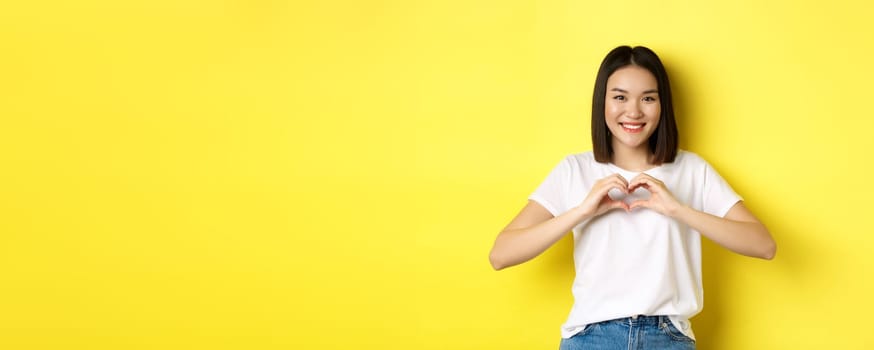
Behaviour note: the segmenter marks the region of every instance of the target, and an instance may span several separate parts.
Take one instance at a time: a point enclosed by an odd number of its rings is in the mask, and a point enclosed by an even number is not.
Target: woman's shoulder
[[[584,151],[586,152],[574,153],[570,154],[565,157],[568,159],[570,159],[578,161],[594,161],[594,156],[593,151]]]
[[[592,151],[567,154],[557,163],[556,170],[557,170],[569,173],[575,173],[581,171],[586,171],[600,164],[596,162]]]
[[[706,163],[706,161],[699,155],[693,152],[683,149],[679,149],[676,157],[674,163],[682,164],[684,163],[695,164]]]
[[[594,156],[593,151],[586,151],[584,152],[568,154],[564,159],[564,162],[568,163],[569,165],[573,165],[579,167],[587,167],[591,166],[596,163]]]
[[[674,162],[676,166],[691,168],[705,168],[710,166],[710,163],[701,156],[696,153],[687,150],[679,149],[677,155]]]

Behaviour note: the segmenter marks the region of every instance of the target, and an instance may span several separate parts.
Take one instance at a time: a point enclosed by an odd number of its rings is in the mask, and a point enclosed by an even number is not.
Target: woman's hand
[[[640,207],[648,208],[668,217],[673,217],[678,209],[682,207],[682,204],[678,202],[667,188],[663,182],[645,173],[641,173],[630,181],[628,189],[629,193],[640,187],[644,188],[649,191],[651,195],[649,199],[644,200],[640,200],[633,202],[628,206],[630,210]]]
[[[614,200],[607,195],[611,189],[615,188],[628,195],[629,184],[620,174],[613,174],[597,181],[587,196],[578,207],[582,209],[586,216],[592,217],[596,217],[614,209],[619,209],[630,210],[629,206],[621,200]]]

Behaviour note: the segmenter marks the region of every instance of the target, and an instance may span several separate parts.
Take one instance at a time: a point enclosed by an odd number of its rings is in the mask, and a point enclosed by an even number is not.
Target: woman
[[[697,155],[678,149],[678,134],[674,117],[668,76],[658,56],[648,48],[622,46],[614,49],[603,60],[596,79],[592,107],[592,151],[566,156],[531,195],[527,204],[498,236],[490,254],[491,265],[498,270],[530,260],[558,241],[569,231],[573,231],[576,274],[572,289],[575,302],[562,331],[561,349],[617,349],[621,348],[668,349],[695,349],[694,337],[689,320],[703,307],[700,240],[701,235],[736,253],[766,259],[774,258],[776,245],[767,229],[745,206],[742,200],[709,164]]]

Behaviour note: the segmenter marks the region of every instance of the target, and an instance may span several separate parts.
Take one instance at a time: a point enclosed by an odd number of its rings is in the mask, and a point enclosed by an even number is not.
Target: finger
[[[617,201],[609,198],[610,197],[604,197],[599,204],[599,211],[607,212],[616,209],[623,209],[627,210],[627,204],[621,201]]]
[[[631,192],[639,187],[643,187],[651,192],[655,192],[660,190],[664,188],[664,184],[660,181],[656,179],[649,177],[643,177],[645,178],[640,178],[635,181],[632,181],[632,184],[629,189]]]
[[[634,181],[643,178],[651,177],[650,175],[642,172],[634,177],[631,181]]]
[[[624,193],[629,193],[628,188],[628,182],[620,176],[619,177],[611,179],[611,184],[613,184],[612,188],[616,188]]]
[[[648,174],[644,173],[640,173],[640,174],[636,176],[631,181],[631,185],[644,182],[649,182],[659,184],[663,184],[663,182],[656,178]]]
[[[628,189],[629,193],[633,192],[639,188],[646,188],[648,189],[649,187],[650,186],[645,183],[641,182],[635,182],[630,185]]]
[[[610,200],[608,204],[610,209],[620,209],[629,210],[629,206],[623,201],[614,200]]]
[[[637,178],[631,182],[629,186],[629,192],[632,192],[641,187],[649,189],[650,187],[648,180],[644,179]]]
[[[645,173],[641,173],[636,176],[629,181],[629,189],[632,190],[638,188],[636,187],[640,187],[643,182],[643,181],[647,175]]]
[[[618,179],[623,185],[623,186],[627,188],[629,185],[629,183],[627,179],[626,179],[618,173],[614,173],[613,176],[614,177]]]
[[[615,188],[627,194],[628,193],[627,184],[619,179],[615,177],[608,177],[602,182],[597,185],[598,188],[594,190],[599,193],[604,192],[601,195],[605,194],[611,190],[611,189]]]
[[[605,208],[605,207],[610,208],[614,205],[609,203],[615,199],[610,196],[609,193],[613,188],[616,188],[623,193],[627,194],[627,190],[620,180],[609,177],[598,181],[594,187],[592,188],[584,201],[591,203],[596,207]]]
[[[597,182],[606,182],[611,181],[615,179],[620,181],[627,182],[621,175],[617,173],[613,173],[597,180]]]
[[[642,207],[647,208],[651,205],[649,200],[637,200],[628,205],[629,210],[634,210],[635,208]]]

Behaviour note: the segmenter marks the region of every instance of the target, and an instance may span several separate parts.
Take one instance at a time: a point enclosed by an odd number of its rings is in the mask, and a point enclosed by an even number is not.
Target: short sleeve
[[[718,173],[711,165],[705,162],[703,210],[705,212],[720,217],[724,217],[733,206],[742,199]]]
[[[548,210],[553,216],[557,216],[567,211],[567,194],[569,189],[571,172],[570,161],[569,157],[566,157],[550,172],[546,178],[528,198],[538,203]]]

